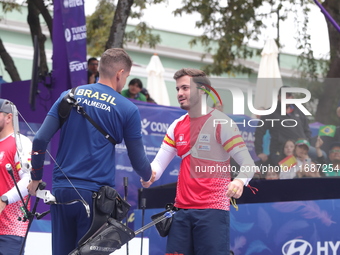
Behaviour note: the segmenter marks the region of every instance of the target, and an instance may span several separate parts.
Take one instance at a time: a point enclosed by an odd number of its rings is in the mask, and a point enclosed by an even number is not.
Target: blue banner
[[[63,33],[58,33],[58,38],[54,38],[54,44],[61,44],[65,44],[67,54],[66,58],[68,69],[68,74],[70,75],[69,86],[73,87],[88,83],[87,82],[87,71],[86,48],[86,21],[84,11],[84,0],[60,0],[55,2],[55,8],[60,8]],[[63,46],[57,45],[54,48],[54,55],[59,54],[64,57],[62,53],[56,49]],[[60,66],[55,65],[58,69]],[[58,58],[58,55],[53,57]]]
[[[233,251],[235,255],[271,255],[275,254],[292,255],[312,255],[340,254],[340,233],[339,229],[340,217],[339,213],[340,207],[340,199],[332,200],[320,200],[252,204],[240,204],[238,212],[232,207],[230,217],[230,247]],[[149,242],[150,255],[165,254],[166,239],[159,236],[154,226],[144,232],[144,236],[149,238]],[[158,213],[162,209],[147,209],[145,212],[145,224],[149,223],[151,215]],[[141,227],[141,210],[135,210],[135,229]]]

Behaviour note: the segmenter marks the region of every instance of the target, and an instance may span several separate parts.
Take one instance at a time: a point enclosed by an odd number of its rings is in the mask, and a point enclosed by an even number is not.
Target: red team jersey
[[[229,199],[226,195],[227,189],[231,179],[230,156],[233,156],[237,151],[248,150],[235,123],[231,126],[232,120],[227,116],[215,109],[206,115],[198,118],[191,118],[187,114],[174,121],[169,128],[163,142],[166,150],[176,150],[177,155],[182,158],[178,180],[175,206],[184,209],[214,209],[229,210]],[[218,123],[217,119],[223,120],[224,124]],[[226,120],[229,123],[225,124]]]
[[[16,147],[15,138],[11,135],[4,139],[0,141],[0,193],[1,195],[12,189],[15,185],[10,175],[5,168],[6,164],[11,164],[16,182],[20,181],[19,173],[21,166],[16,151]],[[11,235],[20,236],[24,237],[28,225],[28,221],[24,222],[18,221],[18,217],[23,217],[23,213],[20,208],[23,202],[19,201],[14,203],[7,205],[0,215],[0,235]],[[25,152],[24,155],[28,157],[28,158],[24,160],[30,161],[29,152],[30,154],[31,148],[30,141],[28,138],[21,135],[22,144]]]

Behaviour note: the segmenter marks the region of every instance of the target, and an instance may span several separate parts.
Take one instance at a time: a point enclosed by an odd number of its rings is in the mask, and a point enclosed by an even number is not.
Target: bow
[[[25,202],[23,197],[21,193],[14,176],[13,171],[11,164],[6,164],[6,169],[14,182],[16,188],[20,197],[21,202],[22,201],[23,205],[21,208],[24,213],[24,214],[23,218],[19,217],[18,220],[25,222],[28,220],[29,221],[27,229],[25,235],[24,240],[21,247],[19,255],[20,254],[22,254],[27,238],[28,233],[31,225],[35,216],[38,219],[40,219],[49,213],[49,211],[41,214],[35,212],[39,201],[38,197],[36,200],[33,208],[31,212],[28,208],[28,203],[30,199],[31,196],[29,194],[26,201]],[[47,183],[43,182],[39,184],[38,189],[41,190],[45,188]]]
[[[55,198],[51,193],[49,190],[46,190],[38,188],[37,192],[36,193],[37,198],[42,199],[43,199],[44,203],[49,204],[57,204],[70,205],[79,202],[81,202],[84,206],[87,213],[88,219],[90,216],[90,207],[86,201],[81,195],[62,169],[47,149],[46,151],[47,153],[55,164],[63,174],[77,194],[79,195],[80,199],[75,199],[67,202],[61,203],[57,202]],[[17,114],[15,118],[13,118],[14,133],[20,134],[19,128],[18,115],[20,115],[20,116],[32,133],[35,134],[35,133],[29,124],[18,110],[16,110],[16,108],[13,104],[13,108],[14,106]],[[17,147],[18,154],[21,153],[22,155],[22,149],[21,142],[16,140],[20,140],[20,136],[18,135],[16,136],[15,136]],[[19,157],[21,161],[23,157]],[[21,195],[19,191],[20,197]]]

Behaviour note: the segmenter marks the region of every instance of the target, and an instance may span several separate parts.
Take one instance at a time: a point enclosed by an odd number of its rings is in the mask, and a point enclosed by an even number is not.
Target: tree
[[[53,20],[43,0],[28,0],[28,15],[27,20],[30,28],[32,40],[34,44],[34,37],[37,36],[39,45],[40,58],[40,70],[41,74],[45,76],[48,72],[48,68],[46,56],[45,47],[46,36],[42,32],[41,24],[39,18],[39,16],[41,13],[49,29],[50,34],[52,39],[52,24]]]
[[[313,51],[311,47],[310,36],[307,32],[308,18],[308,14],[310,11],[310,4],[313,4],[312,0],[255,0],[251,1],[247,0],[230,0],[226,1],[212,0],[184,0],[182,6],[175,11],[175,15],[181,15],[185,13],[199,13],[202,19],[196,23],[196,27],[204,29],[205,33],[201,36],[192,40],[190,44],[194,45],[200,42],[206,47],[206,52],[212,54],[213,59],[213,63],[204,67],[205,71],[210,74],[219,75],[223,73],[229,73],[244,72],[251,73],[250,69],[238,63],[238,59],[246,59],[251,57],[256,53],[246,45],[251,40],[257,40],[262,28],[266,28],[266,24],[262,23],[264,18],[276,13],[278,22],[285,19],[288,12],[293,12],[298,15],[298,10],[302,10],[304,17],[303,21],[296,17],[297,24],[300,28],[299,37],[297,38],[298,48],[303,50],[299,57],[300,69],[303,77],[315,82],[320,77],[324,74],[317,73],[317,66],[320,62],[324,67],[325,61],[317,61],[314,57]],[[329,82],[323,85],[322,88],[313,88],[312,92],[319,102],[316,113],[316,120],[323,123],[340,123],[337,119],[333,118],[335,115],[335,103],[338,99],[339,92],[339,86]],[[326,71],[326,78],[338,78],[340,75],[339,69],[340,59],[340,35],[328,22],[328,28],[331,47],[329,66]],[[340,23],[339,11],[340,3],[338,0],[324,0],[323,4],[332,16]],[[269,11],[262,11],[265,5],[270,6]],[[217,42],[217,48],[212,47],[212,42]]]
[[[48,8],[52,3],[51,1],[35,0],[26,0],[28,11],[27,21],[29,25],[33,44],[34,42],[34,37],[37,36],[39,45],[40,57],[40,70],[42,75],[46,75],[48,73],[47,58],[46,60],[45,46],[46,36],[42,33],[41,24],[39,19],[39,15],[42,14],[43,18],[49,29],[50,34],[52,38],[52,17],[49,12]],[[13,60],[6,50],[2,42],[0,45],[0,49],[2,53],[0,56],[5,66],[6,71],[8,72],[13,82],[14,81],[20,81],[21,79],[14,64]],[[14,1],[0,1],[2,5],[2,8],[5,13],[14,9],[20,11],[21,5]]]
[[[146,44],[151,48],[154,48],[160,41],[160,36],[152,34],[152,29],[143,22],[141,22],[131,31],[127,32],[126,29],[128,18],[135,18],[140,19],[143,14],[143,10],[147,8],[148,5],[164,2],[166,0],[151,0],[147,1],[137,0],[127,0],[129,1],[119,0],[116,6],[112,0],[99,0],[95,12],[86,18],[87,25],[88,53],[93,56],[99,56],[106,49],[114,47],[123,48],[126,42],[135,42],[141,47]]]
[[[9,74],[13,82],[14,81],[21,81],[21,79],[17,69],[12,58],[7,51],[0,37],[0,57],[5,67],[5,69]],[[4,12],[5,13],[14,9],[18,10],[19,12],[19,5],[15,3],[11,3],[5,2],[6,3],[2,3],[2,8]]]
[[[2,60],[5,66],[5,69],[9,74],[13,82],[14,81],[20,81],[21,79],[13,60],[5,48],[1,39],[0,37],[0,57]]]
[[[319,107],[317,108],[316,117],[317,120],[322,123],[335,123],[339,125],[339,120],[335,114],[337,105],[339,101],[340,89],[339,79],[340,75],[339,71],[340,69],[340,32],[336,30],[332,24],[327,20],[328,31],[329,35],[330,47],[330,61],[328,71],[326,77],[327,78],[324,83],[323,90],[319,98]],[[323,2],[323,5],[327,11],[339,25],[340,23],[340,2],[337,0],[327,0]]]

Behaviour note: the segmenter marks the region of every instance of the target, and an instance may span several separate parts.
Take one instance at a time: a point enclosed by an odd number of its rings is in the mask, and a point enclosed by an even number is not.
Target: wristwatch
[[[8,197],[4,195],[2,196],[1,197],[1,201],[5,203],[7,206],[8,204]]]

